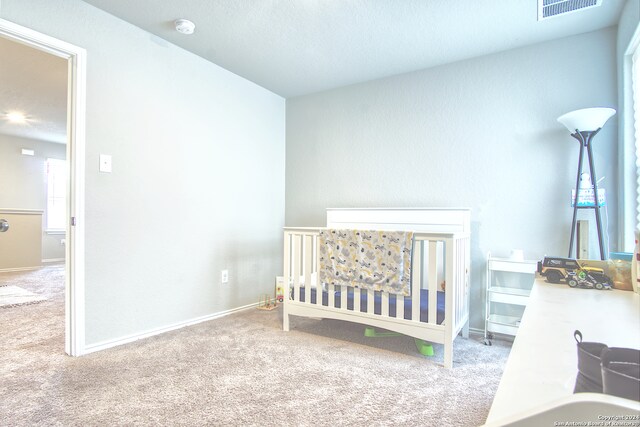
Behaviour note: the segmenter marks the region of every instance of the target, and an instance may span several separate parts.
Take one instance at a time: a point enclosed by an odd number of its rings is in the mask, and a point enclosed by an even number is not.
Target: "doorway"
[[[5,40],[23,45],[62,59],[66,62],[67,77],[65,134],[66,150],[65,148],[66,165],[63,169],[66,186],[63,214],[63,220],[58,222],[58,232],[64,231],[64,275],[66,280],[64,285],[65,353],[76,357],[85,353],[84,314],[84,176],[86,69],[86,50],[2,19],[0,19],[0,36]],[[30,156],[29,149],[21,155]],[[0,111],[7,118],[10,113]],[[55,230],[50,230],[55,237]]]

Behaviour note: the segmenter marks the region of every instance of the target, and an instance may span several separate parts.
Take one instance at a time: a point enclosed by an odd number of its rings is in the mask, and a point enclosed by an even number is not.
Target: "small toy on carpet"
[[[257,308],[261,310],[272,310],[278,307],[275,299],[273,299],[270,295],[266,294],[264,294],[260,296],[260,299]]]

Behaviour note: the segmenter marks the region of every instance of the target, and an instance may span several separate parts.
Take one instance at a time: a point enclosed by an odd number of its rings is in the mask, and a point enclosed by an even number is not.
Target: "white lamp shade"
[[[570,132],[581,131],[594,131],[603,127],[607,120],[615,114],[617,110],[610,108],[587,108],[570,112],[560,116],[557,120],[567,128]]]

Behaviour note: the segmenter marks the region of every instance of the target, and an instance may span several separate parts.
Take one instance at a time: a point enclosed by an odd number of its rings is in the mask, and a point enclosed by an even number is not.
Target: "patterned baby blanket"
[[[325,284],[344,285],[408,296],[410,292],[411,254],[413,232],[367,230],[328,229],[319,231],[319,271],[320,283]]]

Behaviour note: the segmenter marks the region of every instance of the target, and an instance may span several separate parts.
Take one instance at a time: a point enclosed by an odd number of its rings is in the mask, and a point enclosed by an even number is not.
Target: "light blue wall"
[[[272,291],[273,277],[281,271],[281,228],[285,221],[285,101],[272,93],[78,0],[1,0],[0,17],[88,49],[87,210],[87,342],[91,345],[255,302],[259,294]],[[512,248],[524,248],[527,259],[566,253],[571,212],[568,201],[575,176],[577,144],[555,120],[559,115],[577,108],[616,105],[616,30],[609,29],[394,77],[286,100],[286,225],[322,225],[326,208],[354,206],[465,206],[473,208],[472,326],[480,327],[482,318],[485,254],[507,255]],[[616,116],[596,138],[596,162],[609,196],[609,235],[617,233]],[[110,175],[97,173],[97,160],[100,153],[113,154],[114,170]],[[225,268],[230,269],[231,285],[220,286],[218,273]]]
[[[284,205],[285,99],[240,77],[87,4],[76,0],[1,0],[0,17],[87,49],[86,244],[86,340],[88,345],[114,340],[257,302],[261,293],[273,292],[274,278],[281,270],[281,248]],[[98,173],[98,154],[113,155],[113,174]],[[230,284],[220,285],[220,270],[229,269]]]
[[[571,222],[570,191],[574,187],[579,145],[555,119],[562,114],[580,108],[617,105],[615,53],[616,31],[611,28],[604,30],[473,59],[412,73],[287,100],[286,203],[286,225],[291,226],[315,226],[324,224],[326,207],[472,207],[472,327],[483,327],[485,257],[488,250],[497,256],[508,256],[512,248],[522,248],[527,259],[541,259],[545,254],[566,256]],[[615,117],[608,122],[595,141],[595,158],[598,176],[606,176],[604,186],[608,192],[610,248],[616,249],[617,188],[616,159],[617,122]]]

